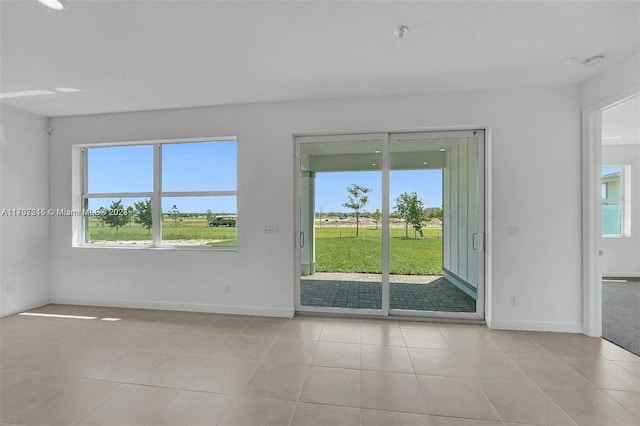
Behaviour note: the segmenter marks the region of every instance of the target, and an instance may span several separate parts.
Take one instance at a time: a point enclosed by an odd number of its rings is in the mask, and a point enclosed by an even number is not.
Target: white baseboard
[[[509,320],[501,320],[493,319],[488,326],[493,329],[506,330],[531,331],[565,332],[566,333],[583,333],[583,326],[581,322],[555,322],[533,321]]]
[[[183,303],[155,301],[141,300],[115,299],[99,299],[81,298],[62,296],[52,296],[50,303],[77,305],[130,308],[170,310],[194,312],[246,315],[261,316],[292,318],[295,313],[294,309],[273,308],[250,306]]]
[[[11,307],[5,311],[0,312],[0,318],[16,314],[45,305],[51,303],[50,297],[45,297],[36,299],[24,304],[22,304],[18,307]]]

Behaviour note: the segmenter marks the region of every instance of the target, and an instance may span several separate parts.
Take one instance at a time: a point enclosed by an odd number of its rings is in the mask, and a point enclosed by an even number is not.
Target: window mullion
[[[82,175],[81,188],[81,204],[82,208],[87,209],[88,207],[88,200],[87,196],[88,190],[88,149],[84,147],[81,151],[81,171]],[[82,243],[89,243],[89,218],[84,218],[82,221]]]
[[[237,191],[172,191],[168,192],[161,192],[159,196],[166,197],[196,197],[209,196],[213,197],[218,196],[237,196]]]
[[[82,152],[81,158],[82,170],[82,184],[81,190],[83,198],[88,192],[88,149],[83,147]]]
[[[160,194],[162,189],[161,186],[162,180],[161,178],[162,172],[161,168],[162,164],[162,148],[161,144],[154,144],[154,189],[152,203],[152,243],[153,247],[160,247],[162,239],[162,211]]]
[[[151,192],[128,193],[126,192],[118,192],[114,193],[89,193],[83,194],[83,198],[145,198],[152,197],[153,193]]]
[[[625,208],[624,199],[620,199],[619,203],[620,217],[620,237],[625,237],[627,234],[625,226]],[[623,189],[622,187],[621,190]]]

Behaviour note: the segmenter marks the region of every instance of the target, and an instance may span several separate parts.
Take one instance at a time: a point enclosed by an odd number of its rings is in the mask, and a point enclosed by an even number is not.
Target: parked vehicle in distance
[[[236,225],[236,218],[232,217],[214,217],[216,218],[209,219],[208,222],[208,226],[213,227],[218,227],[222,226],[231,227],[235,227]]]

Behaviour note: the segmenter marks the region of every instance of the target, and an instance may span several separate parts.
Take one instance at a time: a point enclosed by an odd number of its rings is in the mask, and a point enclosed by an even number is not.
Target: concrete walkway
[[[302,279],[330,281],[342,281],[365,282],[381,282],[382,278],[382,274],[358,273],[337,273],[319,272],[310,276],[303,276]],[[428,284],[443,277],[436,275],[406,275],[392,274],[390,277],[390,283],[417,284]]]

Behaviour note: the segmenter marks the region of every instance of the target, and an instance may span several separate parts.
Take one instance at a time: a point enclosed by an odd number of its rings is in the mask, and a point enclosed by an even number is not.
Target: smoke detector
[[[394,36],[398,38],[399,39],[403,39],[407,34],[410,28],[405,25],[401,25],[397,27],[396,27],[393,32]]]

